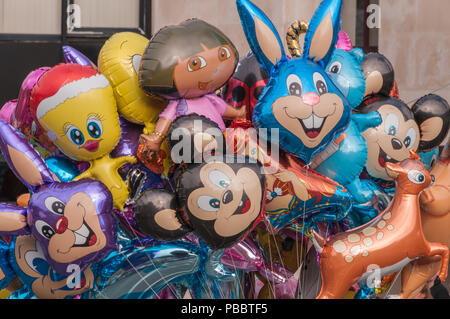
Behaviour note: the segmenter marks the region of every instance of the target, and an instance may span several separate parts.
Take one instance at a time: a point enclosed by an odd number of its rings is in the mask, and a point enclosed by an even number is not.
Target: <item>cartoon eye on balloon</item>
[[[449,130],[449,122],[450,106],[444,99],[434,94],[429,94],[420,99],[410,108],[403,102],[397,98],[379,96],[370,100],[368,100],[356,109],[357,113],[365,115],[375,111],[381,115],[382,119],[381,125],[369,129],[363,133],[365,139],[368,147],[368,159],[365,167],[370,176],[387,181],[392,181],[386,171],[386,162],[397,163],[407,158],[410,150],[421,152],[429,152],[438,147],[445,139]]]
[[[414,170],[412,170],[408,172],[408,179],[412,182],[416,184],[422,184],[424,183],[426,179],[424,173],[423,175],[420,171]]]
[[[164,240],[173,240],[181,238],[190,232],[194,233],[213,249],[227,248],[239,241],[255,226],[262,216],[265,191],[265,177],[261,172],[262,165],[255,161],[251,162],[248,158],[240,158],[229,155],[222,155],[221,150],[217,148],[215,156],[205,157],[203,162],[178,167],[174,173],[172,184],[177,186],[175,191],[161,190],[147,190],[136,202],[135,217],[139,230],[153,237]],[[203,134],[214,124],[205,118],[197,116],[188,116],[177,119],[172,130],[176,131],[178,125],[184,128],[189,142],[184,144],[189,147],[198,140],[194,134]],[[205,123],[204,127],[205,131],[196,132],[186,128],[194,126],[192,121],[200,121]],[[175,146],[175,140],[168,142]],[[218,138],[224,139],[223,135]],[[220,132],[216,124],[216,129]]]
[[[326,73],[325,67],[333,54],[338,37],[341,6],[341,1],[329,1],[320,6],[310,23],[306,33],[302,57],[287,58],[280,38],[275,28],[266,15],[256,6],[248,0],[237,0],[237,7],[246,37],[254,54],[261,65],[271,76],[264,91],[264,98],[259,100],[253,112],[253,122],[256,128],[279,128],[279,144],[282,149],[296,156],[306,163],[310,163],[314,156],[323,150],[348,126],[350,119],[350,107],[340,91],[334,84]],[[274,68],[278,72],[271,72]]]
[[[10,168],[27,187],[32,194],[27,207],[20,207],[8,204],[0,204],[0,235],[5,236],[13,236],[33,234],[41,246],[46,259],[53,269],[58,273],[67,275],[71,273],[67,266],[73,264],[78,265],[83,272],[90,264],[99,261],[111,252],[116,249],[116,223],[114,217],[111,213],[112,207],[112,197],[110,192],[101,182],[89,179],[85,179],[77,182],[60,182],[55,174],[51,172],[44,161],[39,155],[11,126],[0,120],[0,148]]]
[[[90,178],[101,180],[112,193],[115,207],[122,209],[129,194],[127,185],[118,172],[120,167],[129,163],[134,163],[138,160],[133,156],[124,156],[111,159],[110,154],[120,140],[121,130],[116,101],[112,87],[106,77],[90,66],[74,64],[59,64],[44,73],[32,90],[30,101],[30,109],[34,119],[44,128],[45,133],[66,156],[74,160],[90,162],[90,167],[74,179]]]

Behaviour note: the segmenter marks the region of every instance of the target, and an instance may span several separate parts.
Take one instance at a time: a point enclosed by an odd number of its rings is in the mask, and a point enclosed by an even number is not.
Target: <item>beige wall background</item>
[[[0,0],[0,33],[23,34],[60,34],[61,30],[61,0]],[[135,28],[139,26],[139,0],[75,0],[74,4],[78,5],[80,9],[81,27],[94,27]]]
[[[0,0],[0,33],[7,33],[18,34],[22,33],[29,34],[60,34],[61,30],[61,0]]]
[[[210,0],[152,0],[152,30],[155,32],[166,25],[177,24],[189,18],[195,17],[203,20],[221,29],[232,41],[238,49],[241,55],[244,55],[249,49],[239,18],[236,7],[235,0],[224,0],[220,1]],[[303,19],[309,21],[315,9],[321,1],[319,0],[309,0],[305,1],[293,0],[254,0],[253,2],[261,8],[269,16],[283,40],[285,33],[291,22],[298,19]]]
[[[407,103],[412,103],[420,97],[431,92],[438,94],[450,101],[450,21],[445,14],[450,8],[450,0],[380,0],[381,14],[381,26],[379,30],[379,51],[388,57],[394,66],[401,97]],[[249,48],[242,29],[234,0],[152,0],[152,27],[153,33],[166,25],[177,24],[186,19],[196,17],[204,20],[218,27],[226,33],[237,47],[241,55],[245,55]],[[61,29],[61,0],[0,0],[0,33],[60,34]],[[82,26],[125,27],[134,27],[138,25],[138,0],[74,0],[81,8]],[[271,18],[284,42],[286,29],[294,20],[301,19],[309,21],[321,0],[254,0]],[[356,0],[343,0],[343,8],[342,12],[343,28],[355,43]]]
[[[450,101],[450,20],[446,16],[444,7],[450,8],[450,0],[380,0],[381,12],[381,27],[379,31],[379,51],[391,61],[395,69],[401,97],[406,102],[413,102],[427,93],[434,92]],[[245,54],[249,49],[245,36],[242,30],[235,4],[235,0],[152,0],[152,30],[155,32],[166,25],[177,24],[186,19],[194,17],[202,19],[218,27],[227,34],[237,47],[241,55]],[[254,3],[264,10],[274,23],[283,40],[286,31],[291,22],[297,19],[303,19],[309,21],[321,0],[254,0]],[[343,8],[342,12],[343,28],[355,43],[356,0],[343,0]]]
[[[381,8],[381,23],[379,45],[379,51],[385,55],[392,63],[394,67],[401,97],[406,102],[413,102],[420,97],[433,91],[450,101],[450,19],[446,16],[450,6],[450,1],[446,0],[380,0]]]
[[[236,7],[235,0],[224,0],[220,1],[210,0],[152,0],[152,29],[155,33],[161,28],[168,25],[177,24],[187,19],[195,17],[203,20],[221,29],[232,41],[238,49],[241,55],[245,55],[249,48],[248,44],[242,29],[238,13]],[[261,8],[269,17],[275,25],[284,42],[286,30],[293,21],[298,20],[304,20],[309,21],[321,0],[256,0],[252,1]],[[353,40],[355,35],[356,7],[356,0],[344,0],[343,9],[343,27],[347,31]]]

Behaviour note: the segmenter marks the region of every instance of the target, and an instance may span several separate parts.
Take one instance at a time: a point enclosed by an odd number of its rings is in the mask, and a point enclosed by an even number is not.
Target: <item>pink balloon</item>
[[[351,40],[347,33],[341,30],[338,35],[338,41],[336,47],[336,48],[341,49],[346,51],[350,51],[353,49],[353,45]]]
[[[243,240],[232,247],[227,249],[221,259],[222,263],[227,267],[231,269],[237,269],[249,271],[258,271],[263,277],[272,282],[279,283],[286,283],[293,274],[288,270],[280,265],[275,263],[268,263],[265,259],[261,250],[251,239],[247,237]]]
[[[41,76],[51,68],[48,67],[41,67],[29,73],[23,82],[20,90],[14,114],[14,118],[11,124],[23,134],[27,140],[29,140],[35,146],[40,146],[49,152],[48,156],[60,156],[61,154],[57,147],[48,139],[42,127],[32,118],[29,106],[31,93]],[[41,156],[48,157],[40,151]],[[33,139],[35,143],[30,140]]]
[[[13,100],[6,102],[0,110],[0,118],[9,124],[12,124],[13,118],[17,104],[17,99]]]

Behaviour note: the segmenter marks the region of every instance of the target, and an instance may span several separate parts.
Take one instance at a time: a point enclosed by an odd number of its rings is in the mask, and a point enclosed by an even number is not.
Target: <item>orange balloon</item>
[[[22,194],[19,196],[18,197],[16,201],[19,206],[24,207],[28,207],[28,203],[30,199],[30,194],[28,193],[24,193],[26,194]]]
[[[435,181],[434,185],[423,191],[420,196],[421,214],[421,220],[424,233],[427,240],[441,242],[450,248],[450,165],[450,148],[447,146],[438,162],[430,172],[435,176]],[[399,296],[402,298],[412,298],[424,289],[427,283],[433,279],[439,269],[441,262],[439,258],[434,258],[424,257],[405,268],[402,273],[402,291]]]
[[[368,285],[371,279],[377,276],[376,269],[380,278],[388,274],[397,271],[417,257],[422,256],[438,256],[443,260],[438,274],[442,282],[446,280],[448,268],[449,254],[449,248],[441,243],[431,242],[426,239],[421,225],[421,212],[419,202],[419,194],[432,183],[432,177],[415,152],[411,151],[411,157],[397,164],[387,163],[386,167],[390,176],[395,180],[396,186],[393,202],[378,216],[367,224],[343,233],[338,234],[330,239],[325,239],[313,230],[313,242],[316,249],[320,254],[320,268],[322,279],[322,287],[317,299],[329,299],[342,298],[351,286],[358,281]]]

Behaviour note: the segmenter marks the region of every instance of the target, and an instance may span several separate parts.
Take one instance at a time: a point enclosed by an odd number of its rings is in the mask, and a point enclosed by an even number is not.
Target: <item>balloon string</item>
[[[104,297],[104,299],[111,299],[107,296],[101,291],[96,288],[95,291]]]
[[[232,263],[233,263],[233,266],[235,270],[235,273],[237,273],[237,268],[235,263],[234,258],[232,254],[230,254]],[[239,287],[241,292],[241,295],[244,296],[245,292],[244,294],[244,290],[241,284],[240,285],[240,281],[238,279],[239,283]]]
[[[203,279],[205,283],[204,289],[203,289],[206,293],[210,299],[214,299],[214,293],[211,289],[211,287],[207,286],[206,283],[208,282],[208,278],[205,273],[201,272],[200,272]],[[222,296],[223,294],[219,285],[219,294],[220,292]]]
[[[176,292],[175,292],[174,288],[172,288],[170,284],[162,275],[158,268],[148,254],[145,254],[150,262],[152,263],[156,270],[160,275],[160,276],[164,281],[166,285],[172,293],[176,296],[177,296]],[[125,218],[126,221],[129,226],[135,237],[135,239],[137,239],[142,246],[145,246],[146,245],[142,242],[140,237],[138,236],[129,222],[128,219]],[[128,261],[131,265],[135,271],[137,271],[133,264],[128,260],[128,257],[126,257]],[[148,285],[150,289],[154,292],[154,290]],[[142,279],[142,276],[138,271],[139,277],[140,275]],[[145,281],[145,280],[144,279],[145,283],[149,284]]]
[[[399,276],[403,270],[404,266],[396,275],[394,279],[390,285],[390,286],[386,292],[384,298],[382,299],[387,299],[387,298],[389,295],[389,293],[392,289],[396,281],[399,277]],[[380,288],[382,288],[381,286]]]
[[[272,256],[270,237],[271,236],[272,236],[273,231],[272,226],[268,218],[268,216],[266,216],[266,225],[267,225],[269,229],[268,240],[268,249],[270,265],[271,265],[272,269],[274,268],[274,260]],[[267,284],[268,282],[269,287],[272,291],[274,299],[276,299],[275,292],[275,288],[271,281],[267,279]],[[269,268],[265,267],[266,270],[269,270],[267,269]]]
[[[277,251],[281,265],[284,269],[288,269],[287,264],[286,266],[282,257],[280,248],[279,247],[278,243],[276,239],[276,236],[273,236],[274,240],[275,247]],[[272,269],[275,269],[275,266],[274,268],[272,264]],[[291,289],[292,294],[296,293],[295,292],[294,293]],[[297,246],[297,250],[298,252],[298,248]],[[275,295],[275,290],[274,293]]]
[[[302,223],[303,231],[305,230],[306,208],[306,201],[309,199],[306,199],[303,204],[302,219]],[[309,162],[306,166],[306,179],[309,180],[309,174],[310,164]],[[306,280],[306,274],[305,270],[302,274],[302,282],[303,280],[302,286],[305,286]],[[302,235],[301,242],[302,247],[304,247],[304,235]],[[302,295],[302,300],[303,298],[303,293]],[[309,194],[308,192],[308,196],[309,198]]]
[[[157,295],[155,291],[151,288],[151,284],[148,283],[137,268],[135,268],[134,264],[130,261],[128,257],[126,256],[125,258],[135,271],[148,286],[152,292],[153,292],[155,296]],[[157,269],[155,265],[156,270]]]

